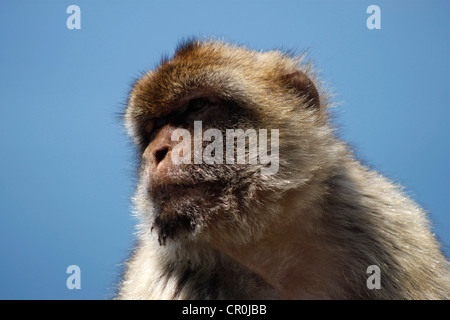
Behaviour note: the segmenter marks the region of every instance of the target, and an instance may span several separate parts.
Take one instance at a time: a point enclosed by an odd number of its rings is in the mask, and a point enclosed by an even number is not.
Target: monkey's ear
[[[305,98],[306,103],[306,107],[311,108],[320,108],[320,99],[318,91],[310,78],[306,76],[306,74],[299,70],[298,70],[291,73],[284,75],[283,79],[289,87],[292,87],[300,96]]]

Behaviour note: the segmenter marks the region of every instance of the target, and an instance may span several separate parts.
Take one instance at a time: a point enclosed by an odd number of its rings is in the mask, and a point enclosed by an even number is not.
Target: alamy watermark
[[[66,273],[71,275],[66,279],[66,287],[70,290],[76,289],[81,290],[81,268],[77,265],[69,265],[66,270]],[[366,273],[371,275],[367,279],[366,283],[366,287],[370,290],[377,289],[381,289],[381,271],[379,266],[375,265],[371,265],[366,268]]]
[[[376,289],[381,289],[381,271],[379,266],[375,265],[371,265],[367,268],[366,272],[367,274],[371,274],[368,278],[366,282],[366,284],[367,288],[371,290]]]
[[[225,164],[261,164],[261,174],[266,175],[272,175],[277,173],[279,168],[279,129],[270,129],[270,154],[268,154],[268,129],[259,129],[258,132],[254,129],[226,129],[225,140],[221,130],[212,128],[203,132],[202,125],[202,121],[194,121],[193,154],[193,160],[194,164],[223,164],[225,159]],[[171,153],[171,160],[175,165],[192,163],[192,138],[189,130],[178,128],[173,131],[171,137],[172,142],[179,142],[173,149]],[[212,142],[203,149],[203,142]],[[225,141],[225,158],[224,155],[224,139]],[[248,141],[248,149],[246,146],[246,141]]]
[[[66,283],[66,287],[70,290],[76,289],[80,290],[81,288],[81,270],[79,266],[77,265],[69,265],[66,270],[66,273],[71,275],[67,278]]]
[[[368,14],[372,14],[367,18],[366,23],[367,28],[371,30],[376,29],[381,29],[381,10],[379,6],[375,5],[371,5],[367,8],[366,13]]]
[[[81,29],[81,10],[79,6],[75,5],[71,5],[67,7],[66,12],[68,14],[72,14],[67,18],[66,23],[66,25],[69,30],[77,29],[77,30]]]
[[[81,29],[81,8],[77,5],[71,5],[66,8],[66,13],[71,15],[66,19],[66,25],[69,30],[77,30]],[[366,19],[366,25],[369,30],[381,29],[381,8],[377,5],[371,5],[366,9],[366,13],[371,15]]]

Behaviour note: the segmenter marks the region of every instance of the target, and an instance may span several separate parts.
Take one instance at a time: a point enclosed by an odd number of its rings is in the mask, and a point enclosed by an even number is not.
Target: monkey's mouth
[[[153,187],[150,193],[152,200],[154,212],[154,222],[152,228],[157,230],[159,238],[160,244],[165,244],[166,238],[170,238],[174,239],[182,235],[191,234],[195,232],[200,226],[205,225],[212,215],[220,209],[221,205],[219,201],[220,195],[223,191],[223,185],[218,182],[202,182],[195,184],[171,184],[161,185]]]
[[[185,197],[190,197],[194,201],[199,199],[203,199],[211,197],[217,197],[219,192],[223,189],[223,184],[217,180],[213,182],[208,182],[188,183],[190,184],[183,183],[163,184],[152,187],[149,191],[153,201],[157,201],[160,205],[164,205],[171,201],[175,201],[178,199]]]

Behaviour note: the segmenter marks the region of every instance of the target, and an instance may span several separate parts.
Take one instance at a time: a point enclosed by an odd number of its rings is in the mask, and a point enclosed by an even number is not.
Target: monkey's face
[[[137,198],[140,211],[148,218],[147,228],[157,231],[161,244],[168,238],[179,240],[192,237],[234,239],[254,236],[273,222],[280,207],[279,200],[285,191],[296,186],[291,176],[298,177],[299,181],[306,181],[310,175],[311,148],[316,145],[314,139],[310,137],[302,144],[300,134],[309,134],[307,128],[318,124],[317,109],[307,108],[310,103],[318,103],[318,94],[312,83],[303,73],[292,71],[292,65],[279,66],[287,63],[285,58],[278,56],[263,57],[251,52],[219,45],[194,43],[180,49],[172,60],[166,61],[154,71],[147,74],[134,85],[125,114],[126,124],[138,148],[140,160],[140,179]]]
[[[186,99],[175,106],[174,110],[167,114],[148,120],[145,132],[148,138],[148,144],[142,155],[142,162],[141,183],[144,183],[148,198],[152,205],[154,221],[152,226],[158,233],[160,241],[164,242],[167,237],[174,238],[199,233],[210,221],[226,214],[227,208],[233,200],[228,198],[234,197],[239,190],[235,190],[232,181],[241,178],[239,173],[223,163],[206,163],[203,155],[207,142],[203,140],[203,133],[211,127],[222,133],[230,124],[226,119],[234,119],[233,106],[213,97],[201,96],[194,96]],[[223,149],[216,148],[215,152],[220,153]]]
[[[246,112],[231,102],[220,99],[214,96],[201,95],[197,93],[182,100],[167,114],[149,119],[144,126],[144,139],[146,146],[142,154],[140,178],[141,188],[145,193],[146,201],[150,203],[153,221],[151,228],[157,231],[161,243],[165,242],[166,238],[178,239],[193,236],[211,236],[211,230],[221,232],[233,225],[240,214],[239,211],[250,205],[252,197],[251,193],[256,189],[260,168],[259,164],[237,163],[238,139],[227,145],[227,130],[238,128],[244,131],[253,126]],[[246,138],[244,148],[245,159],[249,160],[250,140]],[[230,158],[230,145],[234,156]]]

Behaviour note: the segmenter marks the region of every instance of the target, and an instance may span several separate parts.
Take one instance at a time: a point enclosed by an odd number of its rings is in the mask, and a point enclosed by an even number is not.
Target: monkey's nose
[[[154,153],[154,157],[156,165],[157,166],[164,160],[169,150],[168,146],[161,148],[155,151]]]

